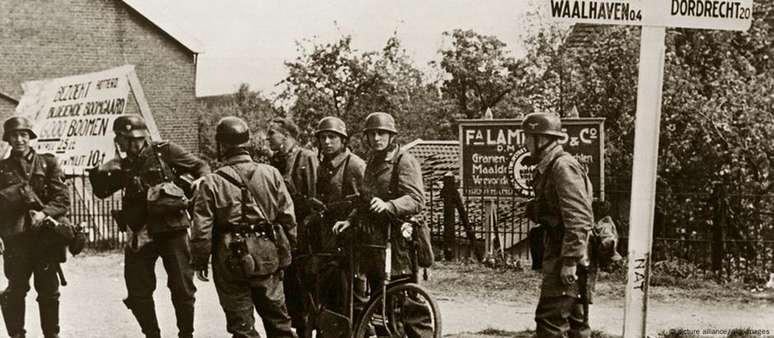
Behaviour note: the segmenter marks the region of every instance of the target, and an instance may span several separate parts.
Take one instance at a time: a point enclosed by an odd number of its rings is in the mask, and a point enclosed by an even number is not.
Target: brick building
[[[13,114],[16,103],[23,94],[21,83],[26,81],[66,76],[103,70],[127,64],[134,65],[162,137],[172,140],[193,151],[198,151],[197,123],[195,89],[197,56],[200,51],[199,43],[166,20],[161,12],[152,10],[146,2],[135,0],[73,0],[53,1],[1,0],[0,6],[0,44],[0,119],[4,120]],[[131,98],[127,110],[131,113],[139,111]]]

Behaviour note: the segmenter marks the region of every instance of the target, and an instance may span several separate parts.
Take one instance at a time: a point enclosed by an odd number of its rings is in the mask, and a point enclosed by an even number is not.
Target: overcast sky
[[[438,58],[437,50],[442,46],[441,32],[457,28],[472,29],[482,34],[494,35],[507,44],[515,57],[524,53],[519,45],[525,30],[523,15],[531,3],[540,3],[535,0],[299,0],[231,0],[214,2],[210,0],[134,0],[153,10],[160,11],[174,24],[199,40],[204,51],[199,57],[197,91],[199,96],[232,92],[244,82],[272,97],[282,89],[274,86],[286,75],[283,60],[293,60],[297,55],[295,41],[315,37],[322,42],[333,41],[343,34],[352,34],[353,46],[360,51],[380,49],[395,30],[418,67],[426,69],[427,62]]]

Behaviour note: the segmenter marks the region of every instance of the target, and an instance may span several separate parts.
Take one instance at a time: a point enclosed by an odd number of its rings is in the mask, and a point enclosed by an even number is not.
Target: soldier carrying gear
[[[191,245],[192,262],[198,279],[208,282],[208,262],[212,256],[212,271],[217,293],[226,316],[227,331],[235,337],[260,337],[254,326],[253,310],[257,311],[263,322],[268,337],[295,337],[285,303],[282,279],[283,269],[289,265],[291,260],[290,247],[296,240],[295,218],[292,201],[279,171],[271,166],[254,162],[246,148],[249,141],[249,129],[245,121],[236,117],[223,117],[216,126],[216,139],[224,165],[202,181],[194,197]]]
[[[1,305],[8,334],[12,337],[24,337],[25,297],[30,287],[29,280],[33,274],[35,281],[34,286],[37,292],[42,333],[44,337],[58,337],[59,329],[59,290],[60,278],[57,274],[61,269],[60,265],[66,258],[65,247],[55,233],[35,230],[40,229],[45,219],[52,218],[63,221],[70,204],[68,191],[64,181],[64,175],[55,157],[50,154],[37,154],[29,142],[36,137],[32,123],[24,117],[13,117],[4,122],[3,140],[9,143],[12,149],[10,157],[0,161],[0,236],[5,244],[5,272],[9,283]]]
[[[270,122],[267,134],[269,146],[274,153],[270,161],[271,165],[278,169],[284,179],[287,188],[292,197],[294,207],[295,218],[299,223],[298,234],[305,234],[307,229],[303,229],[303,220],[313,212],[309,200],[316,196],[316,187],[318,162],[314,152],[299,145],[296,139],[299,133],[297,125],[289,119],[283,118],[275,118]],[[306,319],[306,311],[303,297],[304,289],[300,282],[303,274],[302,268],[294,262],[287,269],[284,277],[285,289],[288,310],[293,321],[293,325],[300,337],[305,335]],[[299,240],[299,247],[303,248],[309,245],[302,236]]]
[[[401,219],[407,220],[421,212],[425,199],[421,168],[417,160],[409,153],[401,149],[395,140],[397,133],[394,118],[389,114],[382,112],[375,112],[368,115],[365,122],[365,135],[370,151],[364,174],[363,183],[359,190],[366,200],[345,220],[334,223],[333,233],[341,233],[357,221],[363,238],[357,239],[367,244],[386,245],[386,229],[390,227],[393,234],[400,234],[404,223]],[[360,270],[364,273],[373,296],[377,290],[381,290],[387,277],[384,271],[386,260],[382,251],[364,250],[358,254]],[[405,236],[391,236],[392,262],[391,276],[415,275],[416,271],[410,250],[413,246]],[[426,308],[412,304],[410,299],[406,299],[407,304],[403,304],[403,309],[413,309],[406,312],[403,323],[410,337],[426,337],[430,335],[430,314],[426,312]],[[362,302],[368,299],[357,299],[358,307],[362,308]]]
[[[182,188],[176,184],[182,175],[187,174],[198,179],[210,173],[210,168],[206,163],[172,142],[150,142],[147,126],[140,115],[121,115],[114,122],[113,128],[118,154],[124,153],[126,157],[113,159],[102,165],[88,170],[95,196],[104,199],[119,190],[123,190],[122,210],[113,213],[117,223],[126,226],[130,242],[125,251],[124,278],[126,282],[128,295],[124,302],[136,318],[146,337],[160,337],[153,296],[156,280],[154,269],[156,261],[161,257],[168,275],[168,285],[170,289],[180,337],[191,337],[193,333],[195,290],[193,274],[189,259],[189,247],[187,229],[190,223],[186,208],[188,204]]]
[[[588,322],[588,305],[591,291],[588,287],[588,244],[591,228],[594,221],[592,209],[592,186],[583,168],[573,156],[565,152],[558,141],[566,136],[561,130],[561,122],[558,116],[544,113],[532,113],[522,121],[522,129],[526,135],[525,144],[536,165],[533,183],[535,198],[529,207],[530,218],[540,224],[539,228],[530,231],[530,243],[544,243],[544,249],[535,256],[542,256],[542,270],[543,278],[540,297],[535,316],[537,337],[588,337],[591,332]]]
[[[345,122],[336,117],[330,116],[320,120],[315,131],[315,136],[320,154],[320,163],[317,174],[317,195],[315,200],[319,202],[324,212],[306,218],[307,231],[312,253],[334,253],[342,246],[353,243],[343,243],[333,232],[332,228],[336,221],[346,219],[353,210],[356,204],[352,197],[359,195],[365,169],[365,161],[347,148],[348,134]],[[316,295],[325,308],[341,313],[346,313],[347,305],[343,303],[348,296],[347,290],[350,276],[355,275],[353,290],[360,298],[366,297],[366,280],[356,271],[348,271],[349,267],[346,261],[341,261],[340,256],[320,256],[308,263],[308,270],[315,275],[304,279],[316,282],[317,287],[312,283],[307,283],[307,294],[319,290],[326,290]]]

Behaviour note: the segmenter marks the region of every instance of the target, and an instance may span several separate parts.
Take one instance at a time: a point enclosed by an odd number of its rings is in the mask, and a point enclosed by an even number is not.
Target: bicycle
[[[336,252],[311,252],[304,255],[300,255],[298,259],[336,258],[340,262],[345,259],[347,267],[345,301],[345,311],[336,311],[327,308],[320,299],[319,288],[319,280],[306,296],[310,311],[309,331],[306,338],[314,337],[312,331],[316,332],[316,337],[427,337],[440,338],[442,327],[441,318],[437,303],[423,287],[418,284],[418,270],[416,262],[416,255],[412,253],[413,273],[407,276],[391,276],[392,265],[391,246],[392,227],[388,227],[384,245],[350,243],[344,247],[339,246]],[[354,253],[356,249],[377,250],[384,250],[385,256],[384,272],[385,277],[380,290],[371,290],[371,296],[365,304],[363,314],[355,322],[354,313]],[[315,209],[320,221],[325,220],[325,215],[331,209],[320,202]],[[426,315],[421,323],[414,322],[422,314]],[[345,203],[353,200],[359,196],[347,196]],[[422,334],[418,334],[416,328],[421,328]]]

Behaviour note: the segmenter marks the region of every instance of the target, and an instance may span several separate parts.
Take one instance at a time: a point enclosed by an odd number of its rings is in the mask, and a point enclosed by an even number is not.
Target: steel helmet
[[[24,117],[16,116],[17,117],[12,117],[5,121],[3,128],[3,141],[9,142],[10,137],[10,133],[14,131],[21,130],[26,130],[29,134],[31,139],[36,139],[37,135],[34,133],[32,124],[28,119]]]
[[[535,134],[548,135],[558,137],[564,137],[566,133],[562,132],[560,117],[554,114],[542,113],[531,113],[525,117],[522,123],[522,129],[525,134]]]
[[[370,114],[366,117],[365,124],[365,131],[376,130],[382,130],[387,131],[394,134],[397,134],[394,118],[389,114],[382,112],[375,112]]]
[[[250,140],[250,130],[248,124],[243,119],[233,116],[222,117],[218,123],[216,129],[216,141],[224,144],[235,145],[240,145],[246,143]]]
[[[148,136],[149,134],[146,123],[140,115],[123,115],[116,118],[113,124],[113,130],[116,135],[132,138],[143,138]]]
[[[318,124],[317,129],[315,132],[315,136],[319,136],[320,133],[327,131],[332,132],[338,134],[344,138],[348,138],[348,135],[345,122],[339,118],[332,116],[328,116],[320,120]]]

